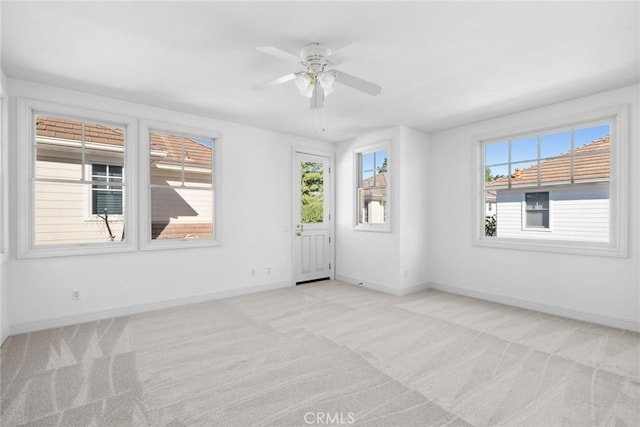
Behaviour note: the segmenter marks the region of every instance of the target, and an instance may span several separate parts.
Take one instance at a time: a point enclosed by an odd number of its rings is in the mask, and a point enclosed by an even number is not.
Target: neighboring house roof
[[[82,122],[73,120],[42,116],[38,115],[36,118],[36,136],[75,141],[82,141]],[[124,131],[120,128],[112,128],[99,124],[85,123],[85,141],[88,142],[123,146],[124,141]]]
[[[607,180],[610,175],[610,137],[606,136],[574,150],[573,163],[574,181]],[[571,153],[565,153],[557,157],[540,162],[540,184],[571,181]],[[516,168],[511,177],[511,185],[538,185],[538,166],[535,165],[521,170]],[[490,182],[485,183],[485,187],[506,187],[509,182],[509,177],[505,176]]]
[[[366,191],[365,194],[371,197],[377,196],[380,197],[386,195],[386,191],[388,176],[387,178],[388,172],[383,172],[376,175],[366,179],[362,181],[362,189]]]
[[[171,162],[171,159],[180,159],[181,155],[180,151],[181,143],[181,137],[167,135],[155,133],[151,133],[151,149],[167,153],[163,162]],[[209,165],[211,164],[212,148],[188,138],[184,139],[185,162],[202,163]]]
[[[82,125],[80,121],[37,115],[36,120],[36,136],[43,138],[50,138],[54,140],[82,141]],[[153,132],[150,137],[151,149],[157,152],[155,158],[160,158],[162,163],[171,164],[180,164],[182,137],[160,134]],[[100,124],[85,122],[84,130],[85,142],[90,143],[124,146],[124,129],[116,127],[110,127]],[[212,148],[189,138],[184,138],[185,163],[199,163],[210,166],[211,162]]]

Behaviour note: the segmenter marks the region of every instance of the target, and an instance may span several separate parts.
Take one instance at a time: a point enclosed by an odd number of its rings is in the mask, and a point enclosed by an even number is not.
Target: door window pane
[[[308,162],[301,162],[301,217],[300,219],[303,224],[324,223],[324,172],[322,163]],[[373,167],[373,162],[370,166]]]

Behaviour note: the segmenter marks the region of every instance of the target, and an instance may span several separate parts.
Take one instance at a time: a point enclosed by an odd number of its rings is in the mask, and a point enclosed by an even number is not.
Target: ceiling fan
[[[298,55],[293,54],[275,47],[268,46],[264,47],[257,47],[257,51],[304,66],[305,70],[291,73],[263,83],[253,86],[253,90],[260,90],[285,83],[294,80],[297,87],[303,96],[310,98],[312,109],[322,109],[324,102],[324,98],[334,91],[334,81],[373,96],[377,95],[382,91],[380,86],[357,77],[332,68],[334,66],[345,62],[353,55],[364,49],[361,45],[355,43],[333,52],[327,47],[319,43],[311,43],[304,46]]]

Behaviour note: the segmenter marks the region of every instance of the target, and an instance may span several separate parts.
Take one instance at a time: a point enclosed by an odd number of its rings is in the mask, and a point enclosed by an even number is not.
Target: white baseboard
[[[105,319],[130,315],[178,306],[203,302],[271,290],[292,286],[292,282],[280,282],[264,285],[196,295],[161,301],[114,308],[103,310],[53,318],[43,319],[32,321],[13,323],[9,324],[9,335],[13,335],[48,329]]]
[[[384,293],[399,296],[405,296],[420,291],[425,290],[429,288],[429,284],[427,283],[401,288],[397,288],[386,285],[360,280],[350,277],[336,274],[335,279],[342,282],[354,285],[358,285],[366,288]]]
[[[513,306],[567,318],[628,330],[636,332],[640,332],[640,320],[627,319],[623,319],[594,313],[584,312],[564,307],[520,299],[502,295],[490,293],[482,291],[430,282],[428,288],[447,292]]]

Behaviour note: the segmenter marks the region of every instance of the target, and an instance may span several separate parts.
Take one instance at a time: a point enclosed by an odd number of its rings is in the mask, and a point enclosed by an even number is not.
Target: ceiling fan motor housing
[[[331,64],[326,58],[331,55],[331,51],[329,48],[318,43],[310,43],[302,48],[300,52],[300,57],[302,60],[302,64],[308,68],[313,73],[317,73],[323,70],[326,66]]]

